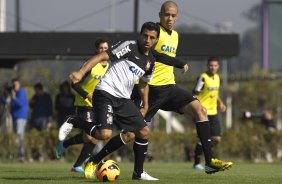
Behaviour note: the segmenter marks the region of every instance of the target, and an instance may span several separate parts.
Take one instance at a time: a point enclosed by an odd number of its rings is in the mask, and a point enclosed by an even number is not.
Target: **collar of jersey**
[[[170,36],[172,34],[172,30],[170,30],[164,27],[159,23],[158,22],[159,26],[161,26],[164,30],[165,28],[165,30]]]

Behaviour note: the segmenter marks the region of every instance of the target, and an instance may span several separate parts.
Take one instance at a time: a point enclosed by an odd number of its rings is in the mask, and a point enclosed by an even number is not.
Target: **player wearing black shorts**
[[[220,78],[217,73],[219,69],[219,61],[216,57],[212,57],[208,59],[207,66],[208,70],[200,75],[193,90],[194,95],[195,94],[207,111],[210,127],[210,132],[213,145],[214,144],[218,144],[221,140],[221,132],[220,123],[218,117],[218,112],[217,108],[219,103],[220,110],[225,113],[226,108],[225,104],[224,104],[219,95],[220,82]],[[200,141],[196,145],[195,150],[195,154],[193,168],[197,170],[202,170],[204,169],[200,162],[200,157],[202,153],[202,145]]]
[[[149,104],[150,108],[146,116],[146,122],[150,121],[151,119],[159,109],[177,112],[183,114],[190,114],[196,122],[196,127],[198,136],[201,142],[206,161],[205,172],[209,174],[225,170],[232,166],[232,162],[224,162],[214,157],[211,147],[211,143],[210,126],[206,110],[192,93],[184,90],[176,86],[173,68],[172,66],[168,66],[157,61],[154,76],[149,85]],[[166,54],[175,58],[178,44],[178,33],[172,29],[178,17],[178,7],[176,3],[172,1],[166,1],[162,6],[159,14],[160,20],[160,37],[155,49],[157,52]]]
[[[88,122],[94,122],[94,114],[91,102],[92,100],[92,94],[96,86],[99,82],[101,78],[107,70],[109,65],[108,61],[103,61],[91,69],[83,78],[80,82],[72,85],[72,86],[76,91],[75,99],[74,103],[75,109],[75,115],[82,120]],[[79,156],[71,169],[72,172],[84,173],[84,169],[81,166],[85,160],[89,157],[93,150],[96,144],[97,140],[83,132],[78,134],[63,141],[60,141],[56,148],[55,153],[56,159],[60,159],[66,148],[72,145],[84,143],[84,145]],[[106,51],[109,47],[109,41],[104,38],[98,38],[95,42],[96,54]]]
[[[151,22],[147,22],[142,25],[140,36],[138,40],[130,40],[118,43],[114,45],[108,50],[93,57],[78,71],[71,74],[70,78],[74,84],[80,81],[85,74],[98,63],[103,60],[110,60],[111,63],[106,73],[101,79],[94,92],[92,102],[95,115],[95,121],[97,124],[80,121],[78,124],[75,117],[70,117],[61,127],[59,131],[59,137],[62,141],[68,135],[73,127],[82,129],[88,134],[96,138],[96,139],[105,140],[110,138],[112,134],[112,124],[114,123],[119,127],[125,131],[134,132],[136,139],[134,146],[136,150],[141,158],[138,166],[143,171],[144,158],[147,151],[149,129],[144,120],[142,113],[145,115],[148,109],[148,86],[147,82],[151,80],[155,64],[155,59],[150,51],[151,47],[157,42],[159,35],[159,26],[155,23]],[[141,110],[137,107],[135,105],[130,98],[134,85],[139,79],[139,90],[144,106]],[[127,138],[121,135],[116,145],[125,144]],[[116,150],[116,146],[108,147],[108,151]],[[113,115],[118,120],[113,123]]]
[[[184,114],[184,113],[189,114],[196,120],[196,127],[198,136],[202,144],[206,162],[205,172],[209,174],[224,170],[229,168],[232,166],[232,162],[224,162],[214,157],[211,149],[210,138],[210,127],[206,111],[196,97],[189,92],[177,87],[175,81],[174,76],[173,67],[166,64],[161,60],[156,59],[156,65],[153,78],[149,84],[149,109],[145,118],[148,123],[156,113],[160,109],[168,111],[172,111]],[[156,52],[164,54],[171,57],[175,57],[178,44],[178,33],[172,29],[178,16],[178,8],[176,3],[172,1],[166,1],[162,6],[159,14],[160,20],[159,27],[160,25],[160,37],[154,49]],[[134,168],[134,172],[132,178],[135,179],[148,180],[140,174],[143,172],[137,169],[139,168]],[[93,160],[94,162],[106,156],[108,153],[102,149],[102,151],[95,156]],[[108,142],[108,147],[114,147],[116,140],[120,139],[117,135]],[[187,64],[183,64],[182,67],[185,73],[189,68]],[[139,160],[139,155],[135,153],[135,163]]]

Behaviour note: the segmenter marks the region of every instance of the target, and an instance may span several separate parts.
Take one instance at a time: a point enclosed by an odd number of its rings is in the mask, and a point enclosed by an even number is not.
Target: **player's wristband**
[[[72,82],[72,88],[80,95],[85,99],[87,98],[88,93],[81,87],[79,83],[73,84]]]

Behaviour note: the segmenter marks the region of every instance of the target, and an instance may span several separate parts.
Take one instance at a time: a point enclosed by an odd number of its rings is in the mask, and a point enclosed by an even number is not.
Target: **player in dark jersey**
[[[70,116],[62,126],[59,131],[59,138],[62,142],[70,132],[73,127],[82,129],[88,134],[96,138],[96,139],[105,140],[110,138],[112,134],[113,114],[117,120],[114,123],[123,130],[127,132],[134,132],[136,138],[134,146],[138,153],[140,153],[140,157],[144,157],[140,161],[138,166],[143,171],[143,163],[147,150],[149,129],[145,122],[141,112],[145,115],[148,109],[148,86],[147,82],[151,79],[153,72],[155,63],[155,59],[150,51],[151,47],[157,42],[159,35],[159,27],[156,23],[150,22],[145,22],[142,27],[138,41],[130,40],[113,45],[108,51],[99,54],[90,59],[80,70],[71,74],[70,79],[74,84],[79,82],[86,73],[98,63],[104,60],[110,60],[111,63],[105,75],[102,77],[93,94],[93,106],[96,124],[83,121],[74,117]],[[134,85],[139,79],[139,91],[144,105],[141,111],[135,105],[130,98]],[[118,145],[126,143],[126,137],[121,134],[121,138],[117,144]],[[116,150],[116,147],[112,147],[107,151]]]

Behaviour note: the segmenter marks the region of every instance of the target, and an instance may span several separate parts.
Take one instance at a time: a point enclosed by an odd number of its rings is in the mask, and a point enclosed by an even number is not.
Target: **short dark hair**
[[[20,82],[19,78],[14,78],[10,81],[12,81],[12,83],[17,82],[15,81]]]
[[[59,87],[61,91],[64,87],[68,87],[66,88],[70,91],[71,90],[69,81],[65,80],[67,81],[62,82],[59,86]]]
[[[110,39],[104,38],[98,38],[95,42],[95,46],[98,51],[98,49],[101,43],[108,43],[108,45],[110,41],[108,40]]]
[[[207,65],[208,64],[212,61],[217,61],[219,64],[219,59],[217,57],[213,56],[211,57],[209,57],[207,61]]]
[[[34,88],[42,90],[43,88],[43,87],[42,83],[39,82],[35,84],[34,87]]]
[[[156,31],[157,33],[157,38],[159,38],[160,30],[160,28],[158,24],[153,22],[146,22],[142,25],[140,34],[143,33],[144,29],[147,29],[151,31]]]

